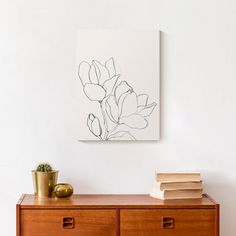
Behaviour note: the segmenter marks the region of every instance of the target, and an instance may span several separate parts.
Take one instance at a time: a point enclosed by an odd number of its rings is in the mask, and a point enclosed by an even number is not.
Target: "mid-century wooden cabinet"
[[[120,236],[215,236],[219,236],[219,205],[207,195],[204,195],[202,199],[176,200],[170,200],[164,201],[152,198],[147,195],[75,195],[68,199],[58,199],[54,198],[44,199],[40,199],[36,198],[32,195],[22,195],[17,205],[17,236]]]

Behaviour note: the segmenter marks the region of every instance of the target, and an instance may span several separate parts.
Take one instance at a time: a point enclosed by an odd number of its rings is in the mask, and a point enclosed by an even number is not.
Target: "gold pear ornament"
[[[56,197],[61,198],[65,198],[70,197],[73,193],[73,188],[70,184],[66,183],[59,183],[55,185],[54,189],[54,193]]]

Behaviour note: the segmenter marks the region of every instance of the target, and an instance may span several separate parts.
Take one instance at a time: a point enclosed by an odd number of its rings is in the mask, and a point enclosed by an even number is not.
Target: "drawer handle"
[[[66,229],[70,229],[74,228],[74,218],[72,217],[64,217],[63,220],[63,228]]]
[[[163,217],[162,220],[162,228],[165,229],[173,229],[174,227],[174,218],[172,217]]]

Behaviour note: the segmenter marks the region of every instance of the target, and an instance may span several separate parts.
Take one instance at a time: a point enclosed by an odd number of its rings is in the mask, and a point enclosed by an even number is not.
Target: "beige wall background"
[[[229,0],[141,0],[63,0],[0,0],[0,182],[0,198],[1,202],[0,221],[0,235],[9,236],[15,235],[15,204],[21,193],[29,193],[33,191],[30,171],[41,161],[50,161],[60,172],[60,181],[72,182],[76,193],[149,193],[153,175],[156,169],[163,171],[176,170],[201,171],[205,190],[221,204],[221,231],[223,236],[234,236],[236,232],[234,221],[236,217],[236,204],[234,203],[236,194],[236,141],[235,137],[236,129],[236,78],[236,2]],[[161,42],[161,142],[115,143],[77,142],[77,128],[79,104],[75,97],[78,92],[76,88],[75,39],[76,31],[81,28],[150,29],[158,28],[162,29]]]

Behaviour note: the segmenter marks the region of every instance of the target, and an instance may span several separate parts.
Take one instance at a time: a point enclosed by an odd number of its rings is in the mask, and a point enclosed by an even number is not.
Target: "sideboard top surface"
[[[139,194],[137,195],[112,195],[104,194],[100,195],[96,194],[84,194],[74,195],[70,198],[61,199],[55,198],[50,198],[40,199],[31,194],[23,194],[20,199],[18,203],[19,207],[28,209],[35,208],[76,208],[112,208],[216,208],[218,204],[210,197],[208,195],[204,194],[202,199],[196,199],[174,200],[167,200],[165,201],[153,198],[148,195]]]

